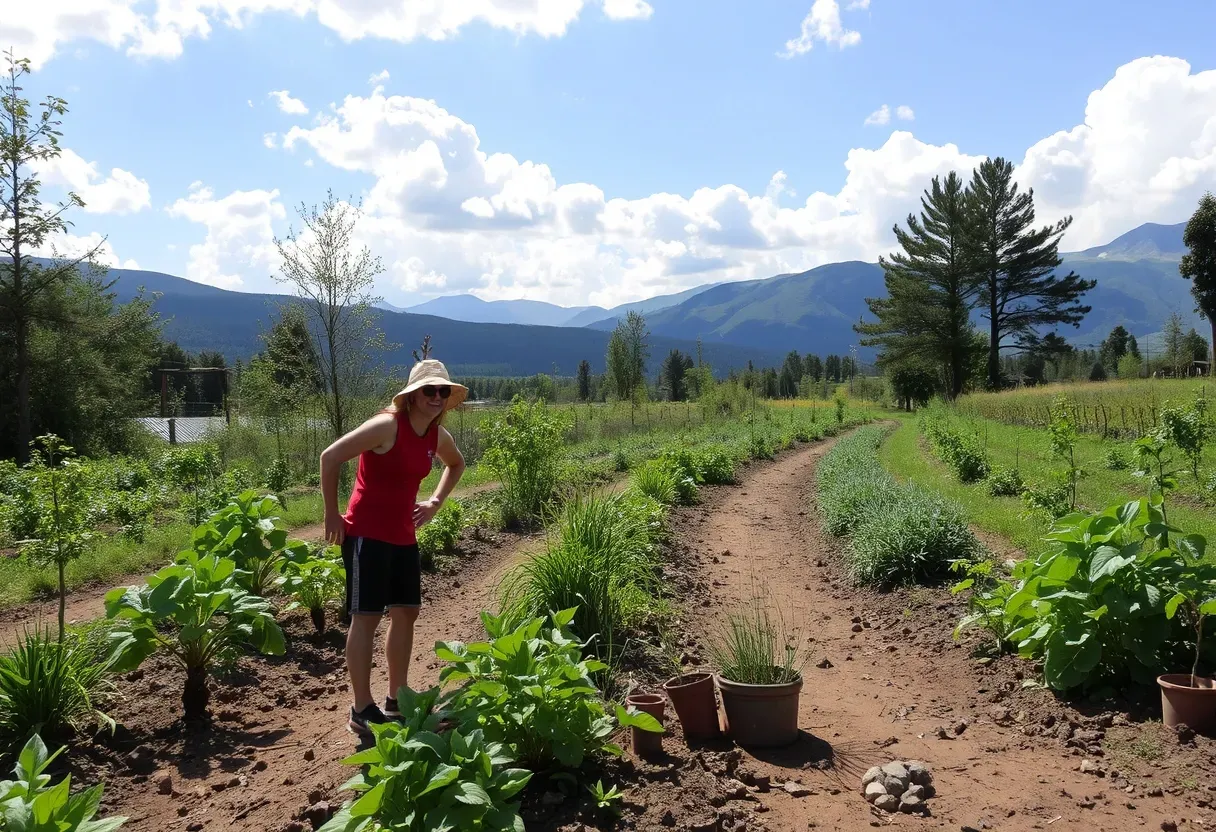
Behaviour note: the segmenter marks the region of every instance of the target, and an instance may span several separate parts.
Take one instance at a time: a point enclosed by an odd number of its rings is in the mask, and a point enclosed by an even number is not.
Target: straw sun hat
[[[392,399],[397,408],[403,408],[405,400],[408,394],[425,386],[447,386],[451,388],[451,394],[445,402],[445,411],[457,407],[466,399],[468,391],[465,386],[452,382],[444,364],[435,359],[423,359],[415,364],[410,373],[408,385]]]

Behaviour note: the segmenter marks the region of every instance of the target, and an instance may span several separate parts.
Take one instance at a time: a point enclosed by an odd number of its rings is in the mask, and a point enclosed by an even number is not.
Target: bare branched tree
[[[293,288],[306,313],[308,327],[321,368],[321,380],[329,423],[335,437],[347,431],[354,402],[375,392],[375,372],[379,357],[390,348],[378,324],[379,313],[374,306],[382,300],[374,294],[374,279],[384,271],[380,258],[372,255],[367,247],[356,248],[355,231],[362,214],[360,205],[337,199],[330,190],[321,206],[301,206],[297,209],[302,229],[291,228],[285,238],[274,239],[282,261],[281,272],[275,279]]]

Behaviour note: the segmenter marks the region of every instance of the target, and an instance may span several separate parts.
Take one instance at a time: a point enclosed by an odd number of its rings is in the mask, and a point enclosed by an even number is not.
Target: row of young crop
[[[1135,380],[1062,386],[1054,385],[1015,391],[970,394],[959,399],[956,406],[962,414],[1030,428],[1047,428],[1056,417],[1060,405],[1056,400],[1063,396],[1070,420],[1079,431],[1107,438],[1135,439],[1150,434],[1159,423],[1164,409],[1170,406],[1171,400],[1191,399],[1205,394],[1206,385],[1201,382],[1166,380]]]
[[[1066,399],[1057,398],[1050,407],[1050,419],[1045,428],[1045,439],[1057,468],[1047,481],[1026,483],[1018,466],[1002,468],[992,464],[979,431],[965,427],[948,407],[938,401],[921,411],[919,427],[933,450],[963,484],[985,482],[991,497],[1020,496],[1027,508],[1058,518],[1078,507],[1078,483],[1086,473],[1077,456],[1080,428],[1073,418],[1074,410]],[[1216,469],[1205,470],[1205,451],[1216,430],[1208,411],[1208,402],[1202,391],[1187,404],[1165,403],[1151,429],[1131,444],[1112,443],[1101,462],[1109,470],[1131,470],[1136,477],[1170,491],[1180,486],[1180,478],[1187,478],[1200,499],[1216,500]]]
[[[643,716],[610,706],[599,691],[612,685],[613,666],[630,634],[656,615],[653,601],[658,589],[658,553],[667,505],[695,500],[699,484],[733,481],[735,467],[744,459],[766,457],[796,441],[834,433],[850,422],[843,414],[823,429],[752,430],[712,448],[671,447],[638,467],[625,493],[567,499],[551,531],[549,547],[510,580],[500,616],[483,616],[489,641],[474,645],[447,644],[438,648],[445,682],[463,682],[452,694],[402,692],[403,722],[377,730],[376,747],[350,760],[365,766],[362,795],[326,828],[396,829],[412,810],[424,829],[483,824],[483,828],[517,828],[512,797],[528,777],[510,768],[512,760],[529,767],[576,766],[586,755],[615,749],[605,741],[618,724],[658,728]],[[190,547],[139,587],[119,588],[106,595],[107,622],[60,634],[28,633],[22,648],[0,659],[0,733],[13,740],[32,735],[29,754],[45,753],[38,734],[67,738],[73,727],[98,717],[118,673],[134,668],[158,651],[172,658],[186,672],[182,699],[187,721],[206,720],[209,669],[250,649],[276,655],[286,647],[269,595],[276,590],[290,592],[292,603],[316,611],[341,591],[343,575],[332,551],[289,540],[277,520],[277,500],[246,491],[195,529]],[[500,453],[491,462],[504,485],[495,496],[497,516],[522,521],[545,514],[548,500],[528,508],[536,486],[510,474],[534,462],[552,497],[560,491],[561,445],[532,442],[556,417],[540,405],[517,402],[492,433]],[[52,813],[67,829],[86,828],[74,802],[62,800]],[[445,541],[459,535],[459,510],[449,510]],[[613,795],[596,786],[596,801],[610,804]],[[50,801],[35,790],[14,797]],[[440,736],[437,719],[456,727]]]
[[[930,581],[948,569],[962,575],[952,591],[968,595],[968,613],[958,624],[956,635],[976,627],[988,632],[997,652],[1012,652],[1041,664],[1044,684],[1055,690],[1118,688],[1129,683],[1146,684],[1163,673],[1199,670],[1216,664],[1211,616],[1216,615],[1216,566],[1209,561],[1204,537],[1171,524],[1168,504],[1182,466],[1170,461],[1188,442],[1166,424],[1137,442],[1137,454],[1150,490],[1149,497],[1093,511],[1066,511],[1052,522],[1039,555],[1015,562],[997,563],[969,536],[960,510],[914,485],[896,487],[873,455],[882,437],[875,429],[865,429],[842,441],[820,464],[820,505],[829,531],[852,535],[848,550],[858,580],[872,582],[867,553],[877,547],[897,558],[877,582],[894,583],[889,576]],[[936,450],[961,479],[986,472],[990,487],[994,475],[972,437],[960,436],[931,416],[922,423]],[[1068,438],[1076,436],[1063,410],[1051,434],[1061,460],[1068,459]],[[889,505],[920,500],[937,505],[932,524],[928,512],[902,513]],[[873,516],[888,514],[914,529],[891,535],[892,522]],[[889,542],[915,536],[919,545],[902,549]],[[949,527],[954,533],[934,539],[924,530]],[[1059,480],[1066,484],[1077,472],[1064,469]]]

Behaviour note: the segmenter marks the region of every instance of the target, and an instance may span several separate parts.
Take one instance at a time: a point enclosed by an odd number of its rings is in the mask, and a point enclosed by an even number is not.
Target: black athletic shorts
[[[350,614],[382,614],[390,607],[420,607],[422,603],[420,554],[417,545],[395,545],[368,538],[348,536],[343,540],[342,553],[346,576],[346,608]]]

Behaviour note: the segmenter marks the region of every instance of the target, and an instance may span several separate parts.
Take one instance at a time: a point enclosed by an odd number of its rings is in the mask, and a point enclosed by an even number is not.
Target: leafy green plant
[[[951,562],[951,570],[965,576],[950,588],[953,595],[968,591],[968,612],[954,628],[954,637],[957,641],[966,630],[979,626],[993,636],[996,653],[1007,651],[1010,631],[1005,614],[1005,608],[1009,598],[1015,590],[1013,584],[996,573],[996,568],[992,561],[987,559],[970,560],[960,559]]]
[[[843,425],[845,420],[846,404],[846,399],[843,391],[838,389],[834,397],[835,417],[838,425]]]
[[[607,741],[615,729],[614,718],[606,711],[591,677],[608,667],[601,661],[582,658],[583,645],[568,629],[577,612],[568,608],[549,617],[536,617],[512,629],[506,619],[483,612],[481,617],[490,641],[474,643],[448,642],[437,644],[436,656],[449,663],[440,673],[441,684],[456,683],[462,685],[450,706],[463,730],[481,729],[489,741],[502,742],[524,766],[537,771],[557,765],[576,769],[593,751],[620,754],[620,749]]]
[[[1212,432],[1212,427],[1207,416],[1208,404],[1202,387],[1189,407],[1180,407],[1167,404],[1161,411],[1160,420],[1162,437],[1182,453],[1196,483],[1201,484],[1200,468],[1205,445]]]
[[[769,685],[790,683],[800,678],[805,659],[801,652],[797,634],[788,629],[779,609],[759,593],[755,593],[746,607],[729,613],[726,624],[710,643],[711,659],[724,679],[745,684]]]
[[[669,470],[675,487],[676,502],[681,505],[694,505],[698,499],[698,483],[701,477],[699,459],[686,448],[667,451],[647,464]]]
[[[186,720],[194,722],[206,720],[209,697],[208,676],[211,667],[232,661],[246,644],[265,654],[281,655],[285,650],[284,638],[267,601],[244,590],[234,560],[184,551],[177,561],[149,577],[143,587],[116,588],[105,595],[106,616],[116,620],[110,637],[113,645],[113,671],[120,672],[135,669],[151,654],[162,649],[187,671],[182,700]]]
[[[61,641],[65,631],[66,582],[65,574],[68,564],[80,557],[88,546],[93,536],[87,516],[90,501],[84,469],[74,455],[73,449],[52,433],[38,438],[31,462],[32,494],[41,507],[36,524],[35,538],[21,542],[21,550],[34,564],[55,566],[58,578],[58,631]]]
[[[606,790],[601,779],[593,785],[587,785],[587,791],[592,795],[598,809],[607,810],[615,815],[620,813],[619,804],[623,801],[624,795],[615,785]]]
[[[1203,563],[1207,542],[1202,536],[1192,534],[1177,540],[1174,547],[1183,563],[1171,585],[1174,593],[1165,605],[1166,618],[1173,619],[1179,610],[1184,610],[1194,634],[1194,661],[1191,668],[1191,686],[1195,687],[1202,650],[1205,620],[1208,616],[1216,614],[1216,566]]]
[[[312,557],[302,562],[290,562],[285,565],[282,576],[277,580],[278,585],[294,599],[283,611],[299,608],[308,609],[315,629],[319,634],[326,630],[326,607],[342,599],[345,591],[345,570],[341,562],[331,557]],[[337,547],[329,547],[336,551]]]
[[[281,493],[286,490],[292,481],[292,473],[288,459],[278,455],[267,468],[264,478],[265,487],[276,493]]]
[[[1015,468],[996,468],[988,475],[987,486],[989,494],[994,497],[1010,496],[1015,497],[1020,495],[1026,487],[1019,470]]]
[[[272,495],[259,496],[256,491],[248,490],[238,495],[192,532],[191,545],[196,556],[212,555],[233,560],[238,570],[237,581],[254,596],[266,596],[274,586],[285,565],[292,562],[302,562],[308,558],[308,545],[301,541],[288,539],[287,532],[281,527],[279,514],[280,502]]]
[[[732,484],[736,482],[736,467],[738,463],[738,459],[731,449],[723,445],[709,445],[701,448],[699,454],[700,482],[707,484]]]
[[[9,541],[13,542],[33,537],[36,533],[40,514],[39,503],[34,494],[32,477],[29,468],[22,468],[10,460],[0,460],[0,504]]]
[[[502,415],[482,421],[480,430],[485,449],[482,461],[499,479],[504,501],[504,512],[509,522],[529,523],[539,518],[558,484],[565,452],[564,437],[570,416],[562,411],[547,409],[542,400],[531,404],[517,394],[510,406]]]
[[[76,794],[71,794],[71,774],[51,787],[51,776],[45,772],[63,749],[51,754],[40,736],[35,735],[27,741],[19,755],[14,771],[15,779],[0,781],[0,828],[10,832],[111,832],[124,824],[128,818],[120,817],[93,820],[99,809],[104,786],[99,784]]]
[[[402,720],[373,726],[375,745],[344,760],[344,764],[361,766],[363,770],[345,785],[361,795],[321,827],[321,832],[436,832],[456,830],[524,832],[524,824],[512,799],[528,784],[532,774],[526,770],[506,767],[514,760],[503,743],[487,740],[484,730],[460,726],[442,733],[438,730],[445,712],[435,709],[441,695],[437,687],[420,694],[403,687],[397,694]]]
[[[21,743],[35,734],[56,738],[65,737],[73,730],[91,722],[115,725],[98,707],[114,690],[102,631],[95,627],[79,632],[71,632],[61,641],[45,630],[26,630],[13,650],[0,658],[0,738],[9,743]]]
[[[1075,450],[1079,434],[1066,399],[1061,396],[1054,400],[1050,410],[1050,421],[1048,425],[1051,455],[1065,465],[1062,478],[1068,489],[1069,509],[1075,509],[1077,502],[1077,484],[1083,472],[1077,464]]]
[[[1169,588],[1184,586],[1184,579],[1212,583],[1214,567],[1197,563],[1203,551],[1202,537],[1171,534],[1159,502],[1135,501],[1096,513],[1068,515],[1046,536],[1049,546],[1040,556],[1019,562],[1012,571],[1012,587],[1004,606],[1005,625],[1021,656],[1043,660],[1045,680],[1054,689],[1065,690],[1102,681],[1130,680],[1146,684],[1165,668],[1176,665],[1188,642],[1188,629],[1171,616],[1183,601],[1168,597]]]
[[[164,453],[157,462],[157,468],[161,477],[178,485],[183,491],[182,505],[193,525],[200,525],[208,512],[211,499],[210,489],[222,472],[218,449],[209,442],[173,447]]]
[[[457,499],[448,499],[428,524],[417,530],[417,540],[423,568],[429,570],[434,569],[437,558],[451,554],[455,549],[464,524],[464,507]]]

